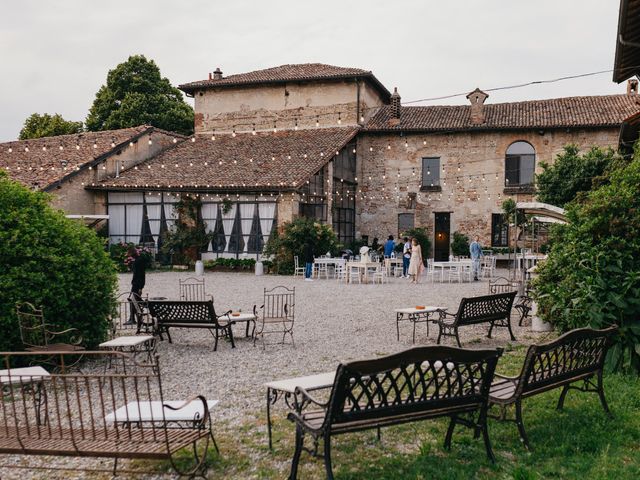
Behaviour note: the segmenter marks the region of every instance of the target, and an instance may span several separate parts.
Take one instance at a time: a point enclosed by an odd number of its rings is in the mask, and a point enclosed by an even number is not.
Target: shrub
[[[328,225],[320,223],[312,219],[301,217],[285,224],[282,233],[275,232],[269,240],[263,253],[268,256],[273,256],[273,264],[277,273],[282,274],[289,274],[293,273],[295,255],[299,256],[301,264],[304,245],[306,241],[310,241],[315,255],[325,254],[327,252],[335,253],[338,248],[338,240],[332,228]]]
[[[255,259],[246,259],[224,258],[218,258],[214,260],[208,260],[204,262],[204,267],[208,269],[213,269],[216,267],[224,267],[232,269],[243,270],[250,270],[254,269],[256,261]]]
[[[430,254],[431,246],[431,242],[426,228],[420,227],[416,227],[403,232],[400,236],[400,238],[407,237],[410,239],[412,238],[416,238],[420,246],[421,246],[423,261],[425,261],[429,258]],[[399,251],[402,252],[402,249]]]
[[[209,243],[213,237],[213,233],[207,233],[205,223],[199,213],[201,205],[200,199],[184,196],[180,200],[174,207],[178,214],[175,224],[172,228],[164,234],[162,248],[162,254],[173,254],[173,263],[179,263],[192,264],[200,258],[201,251],[205,250]]]
[[[145,261],[146,268],[151,268],[153,261],[153,255],[147,247],[136,245],[132,243],[119,242],[109,246],[109,254],[117,270],[121,273],[125,273],[130,271],[130,266],[133,260],[128,254],[129,248],[134,247],[137,249],[138,253]]]
[[[617,370],[633,370],[640,372],[640,163],[640,153],[636,151],[635,158],[628,166],[619,168],[610,175],[610,183],[589,192],[567,206],[569,224],[553,228],[551,232],[551,246],[548,259],[538,270],[539,276],[534,283],[534,293],[539,305],[539,315],[561,331],[587,326],[600,328],[615,324],[620,325],[620,333],[607,361],[610,366]]]
[[[468,236],[460,232],[457,231],[453,233],[453,240],[451,244],[451,248],[453,255],[458,256],[470,257],[470,245]]]
[[[48,205],[49,198],[46,194],[31,191],[0,172],[0,271],[0,330],[0,350],[22,350],[15,308],[16,302],[29,302],[44,309],[45,320],[59,330],[74,327],[80,331],[87,347],[94,347],[105,338],[109,327],[109,317],[114,312],[117,277],[113,264],[105,250],[103,241],[97,237],[94,231],[75,221],[66,219],[61,211],[55,210]]]

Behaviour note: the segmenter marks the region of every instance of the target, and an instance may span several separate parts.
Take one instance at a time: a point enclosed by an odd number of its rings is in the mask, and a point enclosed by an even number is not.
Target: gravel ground
[[[396,352],[411,347],[411,327],[409,323],[401,324],[400,341],[396,340],[396,326],[394,309],[419,305],[438,305],[455,312],[462,297],[488,293],[488,280],[464,284],[434,283],[410,284],[406,279],[392,279],[385,285],[346,285],[333,280],[302,281],[299,277],[263,276],[257,277],[249,273],[205,273],[206,291],[213,295],[217,312],[235,309],[250,312],[254,304],[261,305],[264,289],[280,285],[295,287],[296,303],[294,335],[295,347],[290,345],[254,346],[251,340],[244,338],[244,326],[235,326],[236,348],[232,349],[230,343],[221,340],[217,351],[213,352],[213,338],[208,331],[179,329],[172,330],[173,344],[161,341],[158,349],[165,400],[189,398],[197,394],[221,401],[213,413],[215,430],[218,434],[265,415],[265,390],[262,384],[268,381],[334,370],[339,362],[372,357]],[[193,275],[188,272],[152,272],[147,274],[146,295],[178,299],[178,281]],[[460,329],[462,343],[476,347],[508,344],[508,332],[500,328],[491,340],[486,338],[487,326],[482,325]],[[416,345],[435,344],[437,329],[432,327],[428,336],[425,324],[418,324],[416,336]],[[520,327],[514,322],[514,332],[520,343],[530,343],[538,337],[526,327]],[[119,278],[121,292],[129,290],[131,275],[123,274]],[[0,469],[0,478],[28,478],[22,473],[15,475]],[[75,461],[71,459],[56,459],[55,463]],[[45,472],[43,477],[36,473],[34,478],[52,478]]]

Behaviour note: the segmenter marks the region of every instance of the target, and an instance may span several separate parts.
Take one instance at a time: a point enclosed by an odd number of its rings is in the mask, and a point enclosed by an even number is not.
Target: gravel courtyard
[[[217,438],[234,445],[242,443],[241,432],[250,424],[259,444],[267,443],[264,382],[334,370],[339,362],[385,355],[411,347],[411,323],[400,324],[400,342],[396,338],[395,309],[420,305],[443,306],[454,312],[462,297],[488,294],[488,279],[471,283],[422,283],[414,286],[404,279],[392,279],[385,285],[350,284],[329,280],[302,281],[300,277],[270,275],[257,277],[251,273],[205,273],[206,291],[214,297],[215,307],[218,313],[231,309],[250,312],[255,304],[261,305],[264,289],[280,285],[295,287],[295,347],[289,345],[253,346],[251,339],[244,338],[244,325],[235,326],[236,349],[232,349],[229,341],[221,340],[217,351],[213,352],[213,338],[207,330],[172,329],[173,343],[159,342],[158,352],[165,400],[184,400],[200,394],[220,402],[212,412],[214,432]],[[144,295],[179,299],[178,280],[194,276],[192,272],[148,272]],[[473,347],[507,345],[509,341],[508,332],[499,328],[493,339],[486,339],[487,325],[460,329],[462,345]],[[66,473],[50,471],[4,471],[0,467],[0,478],[87,478],[87,474]],[[94,469],[97,465],[95,460],[41,457],[29,459],[29,464],[56,466],[86,465]],[[425,324],[417,324],[416,345],[436,344],[437,328],[431,325],[429,336]],[[531,343],[541,335],[530,332],[529,327],[518,327],[515,320],[512,327],[519,343]],[[280,400],[272,410],[275,421],[284,419],[287,411]],[[122,274],[119,278],[119,291],[130,291],[131,274]],[[250,455],[258,465],[266,452],[250,451]],[[25,462],[24,458],[7,458],[8,463]],[[105,460],[97,463],[109,469],[112,462]]]
[[[294,336],[295,345],[270,345],[264,350],[259,344],[255,347],[250,339],[244,339],[244,325],[235,325],[236,348],[232,349],[230,343],[221,340],[217,351],[213,352],[213,338],[208,331],[179,329],[172,330],[173,343],[159,342],[159,352],[165,399],[181,399],[196,394],[220,401],[213,418],[226,419],[232,424],[265,415],[265,390],[261,385],[268,381],[334,370],[339,362],[385,355],[411,347],[411,325],[407,322],[400,326],[400,341],[396,341],[396,326],[394,309],[419,305],[438,305],[455,312],[462,297],[488,294],[488,280],[471,283],[425,283],[414,285],[403,279],[393,279],[387,285],[346,284],[332,280],[318,280],[311,282],[288,276],[257,276],[247,273],[206,273],[205,277],[206,291],[214,296],[214,303],[218,313],[231,309],[250,312],[254,304],[261,305],[263,290],[279,285],[295,287],[296,301]],[[192,276],[187,272],[148,273],[144,294],[178,299],[178,280]],[[487,325],[460,329],[462,345],[505,345],[509,339],[507,331],[500,328],[492,340],[486,339]],[[435,344],[438,329],[432,326],[428,337],[425,324],[417,324],[416,345]],[[534,336],[527,327],[518,328],[515,321],[514,332],[519,342],[530,343]],[[120,275],[120,291],[128,291],[131,275]]]

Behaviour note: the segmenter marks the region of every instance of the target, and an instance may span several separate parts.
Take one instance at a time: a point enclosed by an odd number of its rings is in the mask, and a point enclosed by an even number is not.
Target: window
[[[408,230],[414,228],[414,214],[410,213],[402,213],[398,215],[398,235],[401,235]]]
[[[496,247],[508,247],[509,230],[508,223],[505,219],[503,214],[492,214],[491,246]]]
[[[510,145],[506,151],[505,162],[505,187],[524,186],[533,186],[535,165],[535,150],[531,144],[523,141],[517,141]]]
[[[300,190],[303,199],[300,205],[299,212],[301,216],[314,219],[324,223],[327,218],[327,206],[325,194],[325,180],[327,173],[327,167],[326,165],[321,169],[307,181]]]
[[[333,228],[338,237],[339,241],[345,244],[352,242],[355,238],[356,195],[357,191],[355,143],[352,143],[344,147],[341,152],[333,158],[333,197],[332,218]]]
[[[440,187],[440,157],[423,157],[422,160],[422,187],[428,189],[432,187]]]

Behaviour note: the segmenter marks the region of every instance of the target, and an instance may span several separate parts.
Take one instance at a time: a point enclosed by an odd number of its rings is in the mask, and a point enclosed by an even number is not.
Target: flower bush
[[[0,349],[4,351],[22,350],[18,321],[15,311],[16,302],[28,302],[43,308],[46,322],[58,330],[74,327],[78,329],[83,337],[86,347],[92,348],[105,339],[109,328],[109,319],[115,310],[115,295],[117,283],[116,270],[105,249],[103,240],[99,238],[93,230],[73,220],[67,219],[62,212],[49,207],[49,195],[32,191],[7,177],[5,173],[0,171],[0,329]]]
[[[328,252],[335,254],[338,250],[338,240],[331,226],[322,224],[312,219],[301,217],[285,224],[282,233],[274,233],[269,240],[264,251],[264,255],[273,256],[273,266],[278,274],[289,274],[293,273],[295,255],[299,256],[301,264],[303,262],[302,255],[305,242],[310,241],[315,255],[320,255]]]
[[[640,372],[640,153],[637,149],[634,159],[631,163],[612,172],[609,183],[585,194],[567,205],[566,213],[570,223],[553,228],[551,232],[549,258],[538,270],[539,276],[534,283],[534,293],[538,303],[538,314],[561,331],[588,326],[600,328],[615,324],[621,328],[607,361],[613,369]]]
[[[135,247],[138,253],[145,261],[146,268],[151,268],[153,261],[153,254],[149,248],[131,243],[119,242],[120,243],[111,244],[109,248],[109,254],[119,272],[124,273],[128,272],[134,260],[135,259],[128,254],[130,247]]]

